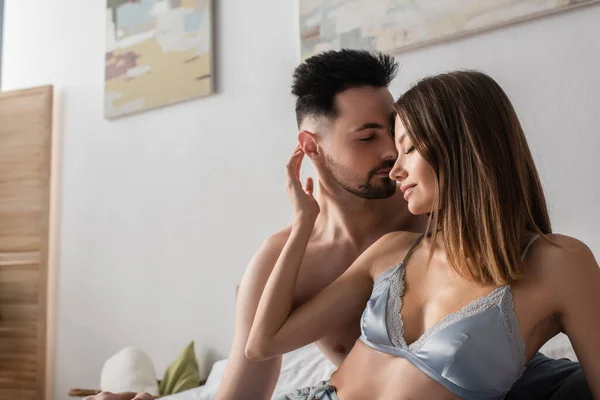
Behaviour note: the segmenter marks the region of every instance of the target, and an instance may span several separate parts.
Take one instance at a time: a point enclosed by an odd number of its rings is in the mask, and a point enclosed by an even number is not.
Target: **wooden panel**
[[[37,366],[37,357],[34,355],[29,355],[25,354],[23,355],[16,353],[9,353],[5,354],[0,354],[0,363],[20,362],[26,364]]]
[[[50,189],[52,106],[52,88],[47,87],[11,92],[0,93],[0,178],[0,400],[15,399],[44,399],[45,394],[46,352],[46,336],[49,203]]]
[[[27,389],[34,385],[35,385],[36,379],[35,373],[31,373],[12,371],[4,371],[0,370],[0,385],[2,385],[14,389]]]
[[[1,322],[37,322],[38,318],[39,304],[22,304],[4,303],[0,303],[0,313],[2,320]]]
[[[33,251],[31,252],[7,253],[0,252],[0,267],[4,266],[8,266],[8,267],[16,265],[35,264],[40,262],[40,251]]]
[[[3,340],[5,338],[37,338],[37,326],[36,322],[30,322],[22,321],[18,322],[12,321],[0,321],[0,340]],[[3,364],[2,357],[7,354],[0,354],[0,368]]]
[[[37,369],[35,364],[27,364],[20,362],[13,362],[0,365],[0,376],[9,377],[12,373],[15,376],[30,377],[36,379]],[[21,353],[17,355],[22,356]]]
[[[38,400],[35,390],[28,389],[24,390],[14,389],[7,389],[0,391],[0,400],[13,400],[17,399],[22,400]]]
[[[48,192],[49,185],[51,133],[51,104],[52,92],[50,87],[42,88],[0,94],[0,165],[0,252],[37,250],[42,245],[41,240],[47,236]]]
[[[35,226],[36,220],[39,221],[41,213],[23,213],[15,212],[11,215],[10,212],[0,212],[0,249],[11,251],[29,251],[33,249],[40,248],[42,245],[39,233],[39,226]]]
[[[39,298],[40,288],[40,276],[43,271],[39,264],[35,264],[31,263],[31,253],[24,256],[2,257],[0,254],[0,304],[37,304],[41,299]]]
[[[3,338],[0,342],[0,351],[4,354],[36,354],[37,350],[36,345],[37,341],[37,337],[35,338]]]

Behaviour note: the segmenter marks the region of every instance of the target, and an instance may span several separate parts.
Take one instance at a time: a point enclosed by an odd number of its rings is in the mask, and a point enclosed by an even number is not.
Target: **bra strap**
[[[425,234],[421,234],[414,240],[404,258],[402,261],[402,264],[405,264],[408,259],[411,255],[416,246],[420,241],[424,235]]]
[[[535,235],[529,242],[522,253],[521,258],[521,262],[524,261],[525,258],[531,246],[541,235]]]

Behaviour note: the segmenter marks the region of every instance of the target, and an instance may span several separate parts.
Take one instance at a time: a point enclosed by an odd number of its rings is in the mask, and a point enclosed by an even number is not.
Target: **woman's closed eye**
[[[415,147],[414,146],[410,146],[409,149],[403,154],[408,154],[415,150]]]

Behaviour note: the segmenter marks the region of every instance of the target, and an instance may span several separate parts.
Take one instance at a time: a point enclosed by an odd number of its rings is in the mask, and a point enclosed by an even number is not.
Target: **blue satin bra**
[[[514,312],[510,285],[498,287],[486,296],[473,301],[460,310],[449,315],[428,330],[415,342],[408,345],[403,336],[403,322],[400,314],[404,289],[405,264],[422,235],[414,242],[402,262],[376,277],[372,293],[361,318],[361,341],[376,350],[405,359],[431,378],[459,397],[470,400],[502,399],[525,370],[525,344],[519,333],[518,320]],[[529,242],[522,255],[523,260],[530,246],[539,236]]]

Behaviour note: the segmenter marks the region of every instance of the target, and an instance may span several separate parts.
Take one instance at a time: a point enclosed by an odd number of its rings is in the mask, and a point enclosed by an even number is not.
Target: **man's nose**
[[[398,152],[395,146],[394,140],[390,135],[390,137],[383,141],[382,158],[384,160],[396,160],[398,157]]]

